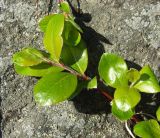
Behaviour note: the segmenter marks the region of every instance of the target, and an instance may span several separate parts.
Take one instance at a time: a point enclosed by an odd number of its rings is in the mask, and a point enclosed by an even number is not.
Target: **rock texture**
[[[48,10],[48,2],[44,0],[39,0],[38,5],[36,4],[36,0],[1,0],[0,3],[0,79],[0,88],[1,130],[3,138],[60,138],[64,137],[71,138],[81,137],[92,138],[125,138],[129,138],[128,134],[124,128],[124,124],[120,122],[111,115],[109,105],[105,99],[97,93],[92,92],[90,93],[83,92],[72,101],[67,101],[55,106],[49,107],[39,107],[35,102],[32,95],[33,87],[38,78],[24,77],[16,74],[14,70],[11,58],[14,53],[27,45],[33,45],[37,47],[43,48],[42,39],[42,34],[38,28],[38,20],[46,14]],[[100,56],[104,50],[108,52],[116,53],[120,55],[130,62],[135,63],[141,66],[148,64],[153,68],[158,78],[160,79],[160,73],[159,69],[160,59],[160,4],[159,0],[83,0],[81,3],[81,8],[84,14],[76,19],[84,30],[84,39],[87,39],[88,48],[91,57],[90,62],[97,64]],[[56,2],[53,1],[52,11],[56,11]],[[76,0],[72,0],[72,5],[76,4]]]

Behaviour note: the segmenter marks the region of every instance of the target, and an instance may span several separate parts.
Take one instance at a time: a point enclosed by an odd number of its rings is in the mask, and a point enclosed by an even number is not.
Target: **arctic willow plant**
[[[88,55],[86,45],[84,41],[81,36],[82,30],[75,22],[68,4],[66,1],[61,1],[59,5],[60,12],[56,13],[46,16],[40,21],[39,26],[44,35],[43,43],[45,48],[47,52],[31,47],[25,47],[22,51],[18,52],[13,55],[13,60],[15,69],[18,74],[31,76],[42,77],[34,87],[34,97],[36,102],[43,106],[55,104],[74,97],[84,88],[90,89],[97,88],[97,79],[96,77],[92,78],[92,79],[84,74],[88,65]],[[135,69],[128,69],[126,62],[120,57],[114,54],[108,53],[104,53],[101,58],[98,69],[101,78],[105,84],[115,88],[114,98],[111,103],[112,109],[112,113],[118,118],[123,121],[126,120],[131,119],[135,112],[135,108],[141,99],[141,95],[140,92],[144,92],[150,94],[156,93],[160,92],[160,87],[157,79],[150,67],[147,65],[145,66],[139,71]],[[157,111],[157,120],[149,120],[138,123],[134,126],[134,131],[138,136],[146,138],[160,138],[160,127],[157,121],[160,120],[160,107]],[[102,88],[98,88],[100,90]]]

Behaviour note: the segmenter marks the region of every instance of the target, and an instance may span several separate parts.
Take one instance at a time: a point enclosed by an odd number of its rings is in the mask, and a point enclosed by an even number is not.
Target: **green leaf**
[[[43,106],[55,104],[63,101],[67,99],[73,94],[76,89],[77,83],[77,77],[69,73],[61,72],[53,74],[52,73],[47,75],[40,79],[36,85],[35,85],[34,89],[34,93],[35,101],[36,101],[41,105]]]
[[[13,63],[14,63],[20,66],[26,66],[24,67],[36,65],[42,62],[43,61],[42,57],[43,59],[43,53],[40,51],[34,48],[29,48],[31,47],[27,48],[26,48],[21,51],[14,54],[13,57]]]
[[[77,71],[82,74],[84,74],[85,71],[87,67],[88,63],[88,55],[86,45],[84,41],[82,39],[81,42],[77,45],[79,46],[74,47],[70,47],[65,45],[63,47],[61,58],[62,62],[66,65],[70,66]]]
[[[137,89],[133,88],[125,87],[119,87],[121,88],[117,88],[114,95],[114,98],[116,105],[119,109],[123,111],[127,111],[132,108],[136,106],[139,102],[141,98],[141,96]]]
[[[50,73],[53,73],[62,71],[63,69],[58,67],[54,67],[46,63],[41,63],[39,64],[34,66],[26,67],[20,66],[15,64],[14,66],[17,73],[21,75],[32,76],[41,77],[46,75]]]
[[[70,7],[68,3],[69,2],[64,1],[60,3],[59,6],[60,10],[62,10],[62,11],[67,13],[71,13]]]
[[[71,16],[68,20],[79,32],[83,33],[83,31],[80,26],[76,23],[72,17]]]
[[[63,44],[63,40],[61,36],[63,31],[64,25],[64,15],[62,14],[55,14],[49,22],[45,33],[44,40],[44,45],[45,47],[51,55],[52,59],[56,60],[54,61],[59,61],[60,56]]]
[[[65,20],[65,25],[64,30],[62,35],[64,40],[64,44],[68,45],[69,46],[77,46],[81,40],[81,35],[77,30],[70,22],[66,21]]]
[[[160,127],[157,121],[152,119],[151,120],[143,121],[142,121],[138,123],[134,126],[134,133],[138,136],[144,138],[160,138]]]
[[[138,79],[139,81],[140,75],[139,71],[133,68],[131,69],[127,72],[127,74],[128,80],[133,83],[135,83]]]
[[[124,86],[128,86],[128,81],[126,76],[127,72],[127,66],[124,60],[120,57],[114,54],[104,53],[101,58],[100,61],[98,69],[100,77],[109,85],[112,87],[116,88],[119,87]]]
[[[53,17],[55,14],[53,14],[43,17],[44,18],[40,20],[42,21],[39,22],[39,27],[42,32],[46,32],[46,29],[49,22]]]
[[[87,83],[89,82],[85,81],[80,81],[79,79],[76,90],[75,91],[68,99],[69,100],[71,100],[77,96],[81,91],[87,87]]]
[[[141,70],[140,72],[141,76],[137,83],[133,86],[138,89],[142,92],[151,93],[156,93],[160,92],[160,86],[157,79],[155,75],[149,66],[147,65],[148,66],[144,66]]]
[[[156,112],[156,114],[158,121],[160,121],[160,105]]]
[[[128,111],[123,111],[119,109],[116,105],[114,99],[112,102],[112,112],[114,116],[115,116],[122,121],[130,119],[134,114],[135,112],[134,113],[133,109],[129,109]]]
[[[95,77],[90,81],[88,83],[87,89],[92,89],[97,88],[97,78]]]

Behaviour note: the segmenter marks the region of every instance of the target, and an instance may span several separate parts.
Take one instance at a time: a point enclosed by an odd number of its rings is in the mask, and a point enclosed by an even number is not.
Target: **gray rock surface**
[[[124,127],[124,124],[120,122],[111,115],[109,106],[103,97],[96,93],[91,93],[88,95],[84,92],[73,101],[67,101],[55,106],[49,107],[39,107],[35,102],[33,98],[33,86],[36,82],[38,78],[23,77],[15,73],[11,60],[12,54],[28,45],[33,45],[37,47],[43,48],[42,39],[42,34],[38,28],[38,20],[46,14],[48,9],[48,3],[44,0],[39,0],[38,10],[36,6],[36,0],[1,0],[0,3],[0,78],[0,84],[1,120],[2,124],[1,127],[3,138],[59,138],[63,137],[72,138],[80,137],[93,138],[125,138],[129,137]],[[102,46],[104,46],[105,51],[116,53],[128,60],[142,66],[149,63],[159,79],[160,77],[159,65],[160,63],[160,0],[84,0],[80,2],[83,13],[89,13],[93,17],[91,21],[87,23],[81,22],[82,17],[78,18],[83,29],[86,29],[84,36],[87,41],[90,52],[91,50],[90,56],[97,60],[92,62],[98,62],[97,54],[93,53],[96,49],[100,54],[103,50]],[[56,5],[53,1],[53,11],[56,11]],[[104,37],[110,42],[103,41]],[[96,44],[97,49],[94,48]],[[73,4],[76,2],[73,0]]]

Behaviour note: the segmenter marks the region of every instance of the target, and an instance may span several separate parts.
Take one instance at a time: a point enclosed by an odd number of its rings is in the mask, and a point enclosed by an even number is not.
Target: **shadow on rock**
[[[111,108],[108,101],[106,99],[102,94],[94,90],[89,91],[85,90],[84,89],[81,93],[72,100],[74,103],[75,107],[79,112],[87,114],[97,114],[105,112],[105,113],[109,113],[111,112]]]
[[[87,45],[89,62],[88,65],[88,67],[86,73],[88,75],[91,77],[98,76],[97,69],[100,58],[105,51],[104,48],[103,43],[105,43],[111,45],[113,44],[106,38],[102,35],[98,33],[93,29],[90,27],[86,26],[86,24],[84,23],[90,22],[92,18],[90,14],[86,13],[82,13],[80,9],[80,4],[78,0],[77,1],[77,7],[79,8],[75,9],[72,5],[72,3],[68,0],[67,0],[70,5],[73,14],[76,18],[75,20],[80,27],[82,28],[83,32],[82,37],[85,41]],[[83,90],[81,93],[72,100],[73,101],[75,106],[78,111],[83,113],[90,114],[97,114],[103,112],[110,113],[111,111],[111,109],[109,103],[106,99],[102,94],[95,90],[87,91],[88,90]]]

